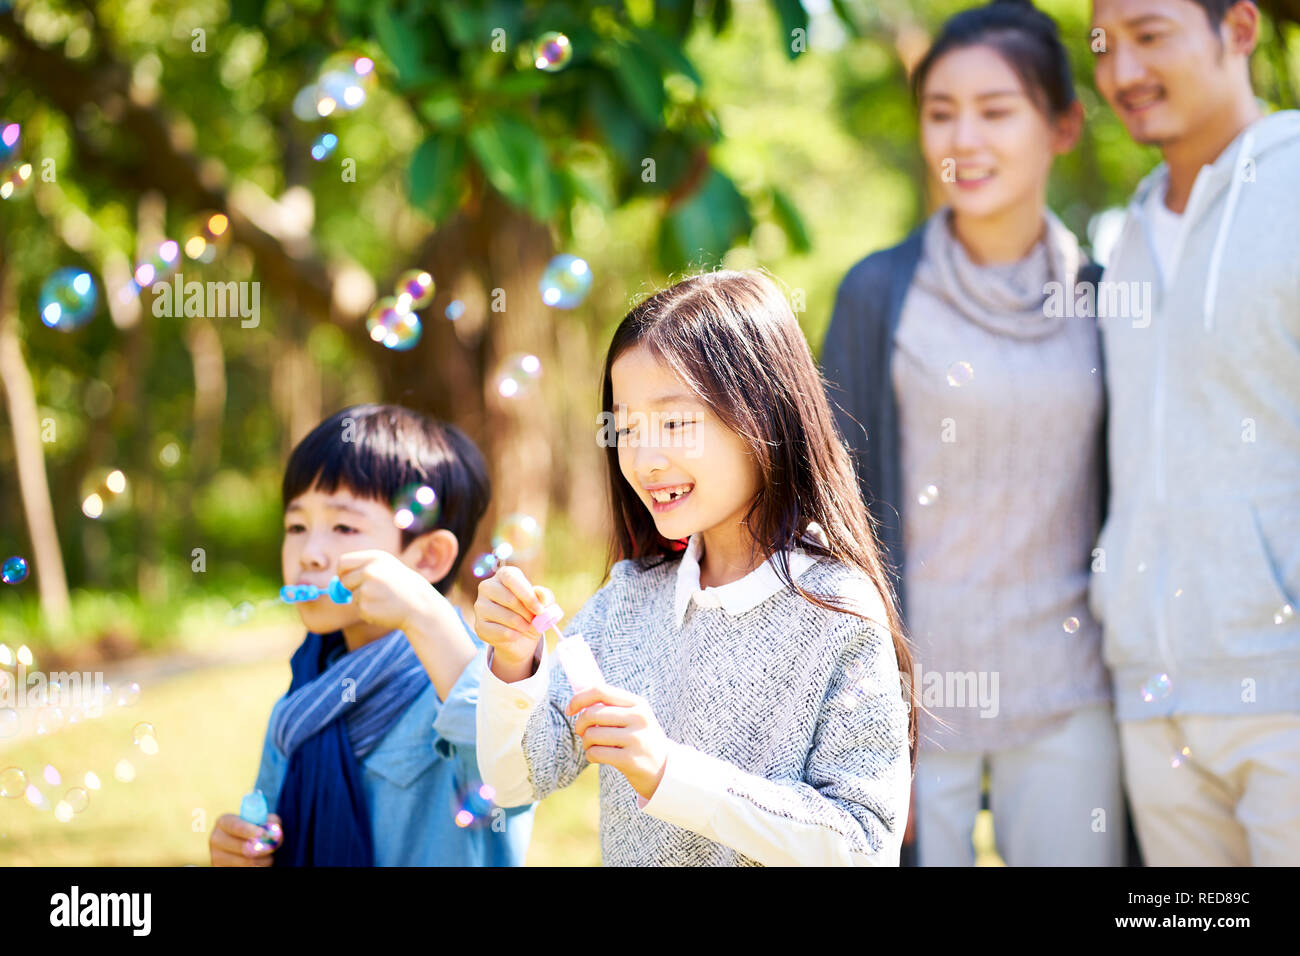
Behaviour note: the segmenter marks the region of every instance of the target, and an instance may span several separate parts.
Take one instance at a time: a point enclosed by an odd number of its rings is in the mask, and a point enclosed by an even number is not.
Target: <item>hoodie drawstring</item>
[[[1216,302],[1219,282],[1219,273],[1229,231],[1244,179],[1244,174],[1242,158],[1248,156],[1254,140],[1254,130],[1248,130],[1243,139],[1234,161],[1233,177],[1226,203],[1226,207],[1218,228],[1209,264],[1203,304],[1204,328],[1208,331],[1213,328],[1213,313]]]

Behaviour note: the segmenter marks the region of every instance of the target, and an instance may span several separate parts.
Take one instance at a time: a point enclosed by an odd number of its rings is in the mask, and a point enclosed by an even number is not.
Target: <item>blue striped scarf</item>
[[[361,777],[360,761],[369,754],[412,702],[429,686],[429,678],[404,633],[395,631],[352,652],[345,652],[326,667],[331,655],[346,649],[341,631],[326,635],[310,633],[293,656],[291,685],[271,724],[272,741],[289,759],[277,806],[284,825],[284,843],[274,859],[278,866],[373,866],[373,841]]]

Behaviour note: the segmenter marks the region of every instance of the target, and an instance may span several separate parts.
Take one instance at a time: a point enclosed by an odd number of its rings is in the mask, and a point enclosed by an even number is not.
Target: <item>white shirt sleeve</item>
[[[534,658],[536,664],[533,676],[511,683],[503,681],[491,671],[492,649],[489,645],[482,653],[486,655],[480,687],[476,718],[477,732],[477,758],[481,780],[495,790],[494,803],[504,807],[520,806],[535,801],[523,748],[523,738],[529,719],[536,708],[547,699],[549,683],[549,660],[545,640],[540,640]]]

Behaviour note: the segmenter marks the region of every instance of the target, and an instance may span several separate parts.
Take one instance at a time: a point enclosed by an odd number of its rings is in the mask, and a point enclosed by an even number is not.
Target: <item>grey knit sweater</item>
[[[646,807],[622,774],[608,765],[599,766],[601,854],[606,865],[897,864],[910,781],[906,711],[893,644],[886,629],[845,613],[820,609],[784,586],[748,610],[735,599],[734,584],[698,593],[733,591],[722,603],[680,599],[679,559],[645,571],[638,562],[623,560],[565,630],[582,634],[591,646],[608,684],[645,697],[673,747],[663,781]],[[486,673],[479,707],[479,768],[503,805],[542,798],[572,783],[588,762],[565,708],[572,692],[560,666],[550,667],[544,697],[533,698]],[[791,569],[800,586],[816,594],[843,596],[877,620],[885,619],[879,595],[865,576],[831,559],[805,559]],[[509,720],[529,708],[521,739],[511,748]],[[549,654],[543,647],[537,678],[546,671]],[[521,749],[523,761],[506,770]],[[772,575],[770,561],[758,573]]]

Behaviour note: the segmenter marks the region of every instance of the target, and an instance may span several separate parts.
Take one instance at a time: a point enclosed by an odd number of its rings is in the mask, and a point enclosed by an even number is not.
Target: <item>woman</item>
[[[902,244],[869,257],[852,268],[839,291],[822,357],[842,428],[859,461],[859,478],[899,579],[899,596],[917,652],[920,746],[914,789],[915,833],[920,865],[973,864],[972,832],[987,767],[997,849],[1009,865],[1121,865],[1125,830],[1118,743],[1097,626],[1086,604],[1091,552],[1104,498],[1104,396],[1096,322],[1062,305],[1079,281],[1096,280],[1074,237],[1045,206],[1053,157],[1074,147],[1083,115],[1054,21],[1027,3],[997,2],[953,16],[913,73],[925,163],[941,187],[945,205]]]

